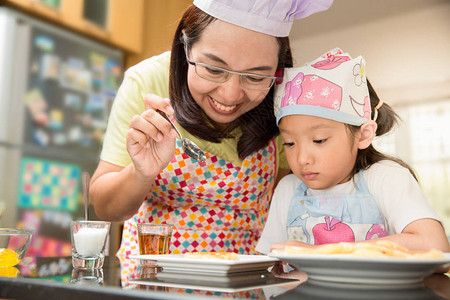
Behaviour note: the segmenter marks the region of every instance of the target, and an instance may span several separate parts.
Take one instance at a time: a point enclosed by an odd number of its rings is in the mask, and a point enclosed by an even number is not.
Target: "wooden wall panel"
[[[129,67],[147,58],[161,53],[165,51],[170,50],[174,33],[177,25],[183,13],[188,6],[192,4],[192,0],[147,0],[144,2],[143,33],[143,49],[141,53],[136,55],[132,54],[127,56],[126,63],[126,67]]]

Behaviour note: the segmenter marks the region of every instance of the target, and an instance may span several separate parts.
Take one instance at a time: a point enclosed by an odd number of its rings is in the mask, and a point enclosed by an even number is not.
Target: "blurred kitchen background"
[[[81,185],[81,173],[86,171],[92,174],[97,164],[109,112],[117,89],[127,68],[144,59],[170,49],[172,37],[179,18],[191,0],[0,0],[0,209],[4,203],[4,212],[0,222],[0,227],[24,227],[36,229],[29,253],[37,256],[70,255],[69,221],[83,217],[83,203]],[[367,62],[367,74],[381,99],[395,108],[402,118],[402,123],[392,134],[374,142],[382,150],[401,157],[416,169],[424,192],[433,207],[443,219],[448,234],[450,234],[450,54],[450,0],[336,0],[330,10],[296,21],[290,36],[296,66],[300,65],[337,46],[354,56],[363,55]],[[118,248],[121,224],[115,224],[110,241],[112,253]],[[95,217],[91,207],[91,217]]]

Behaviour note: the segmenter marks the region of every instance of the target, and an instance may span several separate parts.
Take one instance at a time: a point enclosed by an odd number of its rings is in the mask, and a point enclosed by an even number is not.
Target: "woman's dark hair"
[[[188,63],[186,59],[185,48],[189,48],[198,41],[206,27],[217,19],[205,13],[192,4],[185,12],[176,30],[172,46],[170,69],[169,98],[174,109],[177,122],[190,133],[197,137],[215,143],[219,143],[221,139],[233,137],[229,133],[238,126],[242,132],[237,145],[237,151],[241,159],[266,146],[271,139],[279,134],[274,114],[273,99],[274,88],[273,86],[262,102],[257,107],[246,113],[230,124],[226,130],[219,130],[196,103],[190,93],[187,82]],[[292,56],[288,37],[276,37],[280,47],[278,58],[278,69],[286,67],[293,67]]]
[[[409,170],[413,176],[417,181],[417,177],[414,171],[407,163],[396,157],[385,154],[380,152],[371,144],[367,149],[359,149],[358,152],[355,165],[352,171],[352,176],[359,172],[359,170],[363,170],[380,161],[385,160],[391,160],[396,162]],[[383,103],[378,109],[376,122],[377,124],[376,136],[381,136],[391,131],[399,122],[400,118],[396,112],[387,104]],[[371,109],[372,113],[371,117],[373,121],[375,113],[375,108],[380,102],[380,100],[369,80],[366,81],[368,85]],[[360,127],[351,125],[347,125],[352,135],[355,136]]]

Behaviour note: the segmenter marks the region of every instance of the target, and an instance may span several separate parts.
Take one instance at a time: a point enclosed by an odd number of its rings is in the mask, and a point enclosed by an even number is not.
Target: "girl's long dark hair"
[[[266,146],[271,139],[279,134],[279,130],[276,124],[273,99],[274,88],[271,89],[262,102],[257,107],[246,113],[230,124],[226,130],[220,130],[214,127],[213,123],[196,103],[190,93],[187,82],[188,63],[186,59],[185,48],[189,48],[198,41],[206,27],[216,19],[191,4],[184,14],[176,30],[172,46],[170,70],[169,96],[175,112],[175,117],[178,123],[190,133],[199,138],[218,144],[222,139],[231,137],[230,132],[237,127],[241,128],[242,133],[237,145],[237,151],[241,159]],[[292,56],[288,37],[276,37],[280,47],[278,61],[278,70],[287,67],[293,67]]]
[[[356,162],[352,172],[352,176],[359,172],[359,170],[363,170],[380,161],[385,160],[391,160],[396,162],[409,170],[415,179],[418,180],[416,175],[412,167],[402,160],[394,156],[388,155],[380,152],[371,144],[367,149],[359,149],[358,152]],[[376,121],[377,125],[376,136],[381,136],[391,131],[399,122],[400,118],[396,112],[387,104],[384,102],[378,110],[378,115]],[[375,113],[375,107],[379,104],[380,100],[369,80],[367,80],[369,92],[370,102],[372,113],[372,121]],[[348,127],[353,135],[354,136],[361,127],[348,125]]]

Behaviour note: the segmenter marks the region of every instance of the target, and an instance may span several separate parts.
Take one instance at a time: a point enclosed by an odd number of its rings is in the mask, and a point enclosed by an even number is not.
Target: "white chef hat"
[[[331,6],[334,0],[194,0],[193,4],[206,13],[221,20],[259,32],[280,37],[288,36],[293,23],[295,19],[302,19],[314,13],[326,10]]]

